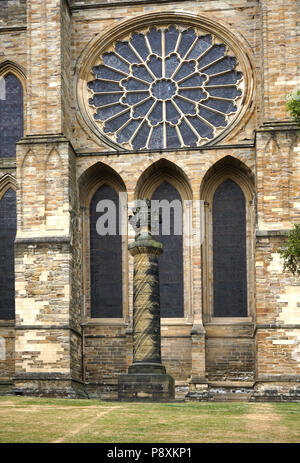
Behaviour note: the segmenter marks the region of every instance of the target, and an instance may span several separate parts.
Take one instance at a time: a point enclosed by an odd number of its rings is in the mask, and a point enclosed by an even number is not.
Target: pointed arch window
[[[90,255],[91,297],[91,318],[122,318],[122,237],[119,231],[119,197],[116,191],[108,184],[104,184],[96,190],[91,200],[89,213],[90,221]],[[109,200],[114,204],[116,229],[114,234],[99,235],[97,228],[97,221],[102,215],[107,213],[106,209],[102,212],[97,212],[97,206],[99,202],[105,200]]]
[[[219,185],[214,194],[212,214],[213,218],[213,295],[214,317],[247,317],[247,271],[246,228],[246,206],[244,193],[237,183],[228,178]]]
[[[9,73],[2,77],[0,75],[0,152],[0,157],[8,158],[16,156],[16,142],[22,138],[23,134],[23,88],[19,79],[13,73]]]
[[[170,234],[165,234],[163,227],[164,216],[162,216],[162,222],[159,227],[159,232],[156,236],[159,241],[163,244],[163,253],[159,259],[160,302],[161,308],[161,317],[171,318],[184,317],[184,300],[183,277],[183,244],[182,221],[182,202],[181,197],[177,189],[168,182],[163,181],[154,192],[151,199],[160,201],[165,200],[170,204],[175,201],[181,205],[181,216],[178,225],[173,206],[170,209]]]
[[[0,200],[0,320],[7,320],[14,319],[15,315],[15,311],[14,264],[14,243],[16,232],[16,192],[10,187],[4,194]]]

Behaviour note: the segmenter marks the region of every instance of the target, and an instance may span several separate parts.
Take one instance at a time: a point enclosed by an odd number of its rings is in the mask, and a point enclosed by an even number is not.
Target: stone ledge
[[[208,384],[208,382],[207,378],[199,376],[192,376],[188,383],[191,384]],[[177,386],[177,383],[176,384]]]
[[[27,135],[19,140],[16,145],[26,145],[35,143],[39,144],[50,143],[70,143],[70,141],[61,133],[48,133],[44,134],[31,134]]]
[[[69,330],[81,337],[82,333],[75,328],[72,327],[68,325],[20,325],[16,325],[15,328],[17,330],[29,331],[36,330]]]
[[[16,158],[15,156],[11,158],[8,158],[0,157],[0,169],[16,169]]]
[[[83,381],[72,377],[66,374],[52,373],[25,373],[21,374],[16,374],[14,378],[14,385],[10,391],[15,395],[37,397],[44,397],[77,398],[87,398]]]
[[[13,380],[14,381],[32,381],[30,380],[37,381],[70,381],[75,382],[80,384],[84,384],[83,380],[80,380],[76,378],[71,377],[69,374],[59,373],[58,372],[52,373],[32,373],[28,372],[26,373],[18,373],[14,375]]]
[[[85,4],[83,5],[80,1],[79,5],[71,0],[67,0],[68,7],[72,12],[77,10],[110,8],[115,7],[115,8],[120,7],[136,6],[141,5],[156,4],[161,5],[159,4],[178,3],[184,3],[185,1],[190,2],[190,0],[127,0],[121,1],[119,0],[103,2],[99,3],[100,2],[95,1],[95,3]]]
[[[4,380],[0,379],[0,386],[9,385],[13,385],[13,381],[11,380]]]
[[[274,230],[270,229],[272,230],[256,230],[255,234],[257,238],[262,237],[268,237],[273,236],[278,237],[283,236],[287,236],[291,229]]]
[[[208,382],[209,387],[218,388],[216,387],[225,388],[253,388],[254,384],[255,384],[254,381],[215,381],[211,382]]]
[[[25,26],[8,26],[0,27],[0,33],[15,32],[21,31],[25,31],[27,30],[27,26],[23,25]]]
[[[127,327],[128,323],[122,318],[110,318],[112,319],[106,318],[102,318],[104,319],[93,319],[82,322],[81,325],[83,328],[88,327],[106,326],[117,327]]]
[[[279,324],[273,323],[275,324],[270,323],[272,324],[257,324],[255,328],[255,331],[259,329],[300,329],[300,324]]]
[[[15,320],[0,320],[0,327],[10,327],[15,328]]]
[[[21,145],[44,144],[57,144],[61,143],[68,144],[71,148],[76,157],[76,152],[71,141],[62,133],[50,133],[48,134],[31,134],[27,135],[19,140],[16,144],[16,146]]]
[[[255,130],[256,133],[260,133],[276,131],[298,131],[299,127],[291,120],[285,120],[279,121],[281,120],[277,121],[268,121],[263,123],[259,128]]]
[[[204,327],[209,326],[242,326],[244,325],[249,326],[254,324],[253,317],[211,317],[211,321],[204,322]]]
[[[193,324],[192,319],[184,318],[176,318],[178,317],[171,318],[161,317],[161,326],[192,326]]]
[[[254,142],[252,143],[243,144],[221,145],[207,145],[196,147],[172,148],[167,148],[158,150],[152,149],[145,150],[140,150],[137,152],[133,150],[118,150],[110,151],[88,152],[76,152],[76,157],[85,157],[100,156],[121,155],[146,154],[157,154],[183,152],[198,152],[208,150],[223,150],[230,149],[228,150],[237,149],[249,149],[255,148]]]
[[[259,383],[270,382],[275,383],[294,382],[300,382],[300,375],[259,375],[255,380],[254,385],[256,385]]]
[[[126,335],[124,334],[117,335],[117,334],[115,335],[108,335],[110,336],[104,335],[85,335],[84,338],[87,339],[108,339],[106,338],[113,339],[121,339],[126,337]]]
[[[50,244],[48,245],[62,244],[60,245],[66,244],[72,247],[71,238],[70,236],[42,236],[40,237],[37,236],[33,237],[24,237],[16,238],[15,240],[15,244],[16,246],[21,245],[29,245],[34,244],[39,245]]]

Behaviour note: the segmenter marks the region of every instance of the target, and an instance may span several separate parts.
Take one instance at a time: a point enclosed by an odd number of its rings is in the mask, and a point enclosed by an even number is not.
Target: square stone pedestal
[[[175,395],[174,388],[174,379],[170,376],[166,374],[144,373],[130,373],[128,374],[123,374],[118,376],[118,397],[120,401],[163,402],[174,400]]]
[[[148,401],[159,402],[174,400],[175,395],[174,380],[170,375],[166,374],[166,369],[161,363],[141,362],[136,362],[131,365],[128,370],[128,374],[121,374],[118,378],[118,398],[122,401],[137,401],[144,402]]]

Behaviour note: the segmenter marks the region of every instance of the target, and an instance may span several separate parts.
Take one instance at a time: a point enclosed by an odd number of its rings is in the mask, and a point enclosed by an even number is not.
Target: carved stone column
[[[145,201],[146,211],[139,210],[141,217],[140,230],[134,242],[129,245],[129,250],[134,259],[134,289],[133,320],[133,362],[128,371],[128,375],[119,375],[118,392],[119,400],[128,400],[141,401],[150,400],[157,401],[174,399],[174,381],[172,377],[166,374],[166,369],[161,363],[160,304],[158,258],[164,250],[162,244],[153,239],[151,235],[151,216],[150,201]]]

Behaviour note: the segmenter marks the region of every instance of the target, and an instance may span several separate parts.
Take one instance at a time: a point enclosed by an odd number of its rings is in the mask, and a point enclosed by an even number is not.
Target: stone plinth
[[[129,374],[120,375],[118,379],[118,398],[122,401],[158,401],[156,402],[168,401],[174,399],[174,379],[169,375],[165,374],[127,373]]]

